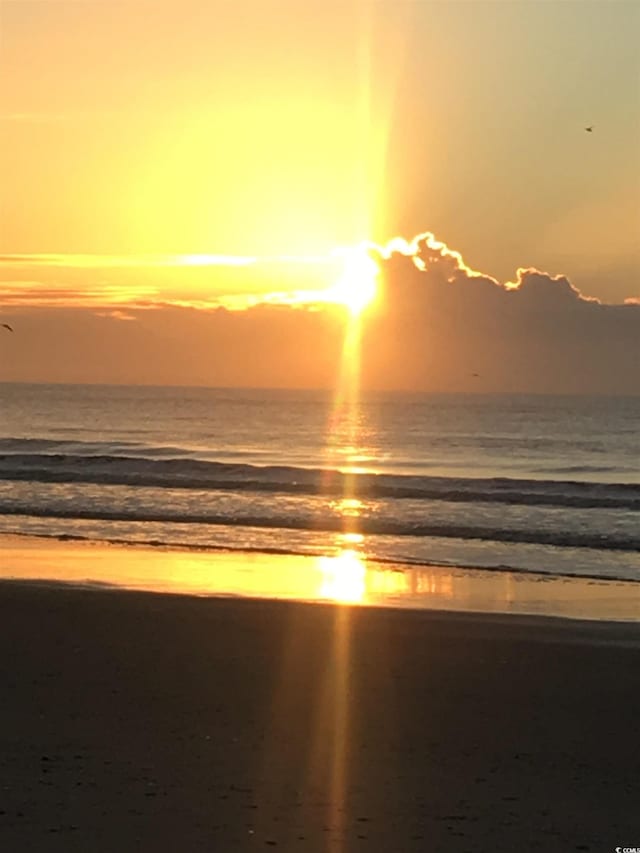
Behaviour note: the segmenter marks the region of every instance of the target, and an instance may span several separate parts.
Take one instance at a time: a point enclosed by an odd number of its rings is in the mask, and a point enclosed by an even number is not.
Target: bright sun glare
[[[377,278],[379,271],[378,266],[363,246],[344,253],[345,261],[341,276],[329,291],[329,297],[331,301],[345,306],[353,316],[359,315],[375,298],[377,291]]]
[[[319,558],[319,565],[323,578],[319,594],[321,598],[328,598],[334,601],[347,604],[362,603],[366,595],[366,571],[365,562],[357,551],[350,549],[346,549],[336,556]]]

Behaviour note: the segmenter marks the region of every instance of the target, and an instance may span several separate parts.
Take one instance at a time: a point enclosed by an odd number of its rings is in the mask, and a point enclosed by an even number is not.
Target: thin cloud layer
[[[52,308],[82,306],[134,308],[156,306],[160,308],[170,304],[208,310],[221,306],[242,309],[260,302],[295,302],[299,289],[304,286],[309,292],[300,294],[301,301],[310,301],[318,291],[326,290],[338,274],[341,266],[340,256],[312,257],[277,257],[263,258],[214,254],[114,256],[110,255],[0,254],[0,305],[28,305]]]

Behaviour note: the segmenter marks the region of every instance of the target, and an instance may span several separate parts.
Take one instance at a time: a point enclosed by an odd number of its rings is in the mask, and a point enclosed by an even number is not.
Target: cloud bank
[[[584,296],[565,276],[521,268],[513,281],[503,284],[468,267],[459,254],[427,232],[410,241],[394,240],[385,247],[370,246],[369,251],[380,267],[379,298],[362,318],[361,351],[362,386],[381,390],[640,394],[640,305],[634,297],[619,305],[608,305]],[[231,311],[206,303],[160,299],[148,290],[139,292],[125,305],[105,304],[104,308],[63,306],[56,308],[6,301],[1,317],[16,327],[18,334],[0,342],[0,376],[5,379],[40,381],[80,381],[290,387],[333,387],[339,372],[348,315],[332,306],[295,307],[262,303],[243,311]],[[305,290],[305,277],[299,272],[298,288]]]
[[[514,281],[503,284],[466,266],[461,256],[427,233],[408,244],[399,242],[379,252],[382,264],[383,308],[367,327],[365,338],[368,353],[368,382],[376,375],[385,386],[393,376],[405,387],[444,390],[463,387],[491,391],[640,393],[640,304],[608,305],[584,296],[566,277],[530,269],[519,269]]]

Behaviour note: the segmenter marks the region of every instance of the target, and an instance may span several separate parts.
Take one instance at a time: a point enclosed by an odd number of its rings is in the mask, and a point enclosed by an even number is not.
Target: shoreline
[[[331,556],[331,554],[322,554],[295,548],[250,546],[235,547],[226,545],[191,545],[180,542],[167,542],[160,543],[154,540],[132,540],[104,537],[95,539],[80,535],[44,533],[20,533],[0,531],[0,542],[45,542],[94,546],[109,546],[140,549],[149,549],[155,552],[176,552],[210,554],[254,554],[288,558],[292,557],[317,558]],[[422,569],[427,568],[447,570],[453,569],[476,572],[486,572],[495,574],[532,575],[556,579],[574,579],[586,581],[601,581],[624,584],[635,584],[640,582],[632,578],[590,573],[576,574],[558,571],[554,572],[502,565],[492,566],[460,562],[430,561],[399,557],[369,556],[363,555],[363,559],[370,563],[383,567],[390,566],[401,570]],[[350,540],[346,539],[334,545],[334,551],[337,547],[348,549]]]
[[[0,540],[3,557],[0,582],[37,582],[97,590],[114,588],[201,597],[268,599],[415,610],[476,613],[627,623],[640,623],[640,583],[628,581],[460,567],[398,564],[368,560],[356,551],[347,549],[336,555],[321,557],[308,555],[251,551],[210,551],[142,545],[2,534]]]

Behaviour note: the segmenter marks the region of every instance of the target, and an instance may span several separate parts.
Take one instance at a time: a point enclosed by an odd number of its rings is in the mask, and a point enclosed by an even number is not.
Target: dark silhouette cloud
[[[518,269],[516,281],[503,284],[468,268],[461,257],[426,233],[409,244],[399,244],[389,252],[380,252],[384,295],[379,312],[371,319],[364,338],[368,357],[368,383],[377,380],[386,387],[393,379],[401,387],[444,389],[470,387],[469,374],[478,373],[485,391],[509,390],[565,392],[640,393],[640,304],[606,305],[584,295],[563,275],[553,276],[534,269]]]

